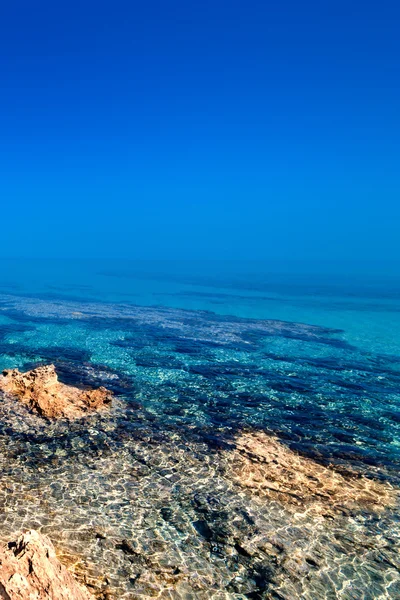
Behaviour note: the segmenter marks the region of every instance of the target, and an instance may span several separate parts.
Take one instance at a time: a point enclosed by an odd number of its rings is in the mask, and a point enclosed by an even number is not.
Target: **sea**
[[[0,539],[13,539],[20,531],[35,528],[50,537],[60,558],[99,598],[134,600],[146,598],[178,599],[369,600],[400,598],[400,335],[400,276],[312,272],[300,268],[280,271],[262,263],[137,261],[4,260],[0,261],[0,368],[27,370],[43,364],[55,364],[60,381],[81,387],[106,386],[116,394],[111,410],[73,421],[50,421],[30,412],[15,399],[0,393]],[[377,509],[355,503],[316,514],[312,509],[313,497],[295,504],[273,491],[258,494],[229,475],[240,436],[261,433],[272,437],[291,452],[350,480],[377,482],[391,492],[395,501]]]

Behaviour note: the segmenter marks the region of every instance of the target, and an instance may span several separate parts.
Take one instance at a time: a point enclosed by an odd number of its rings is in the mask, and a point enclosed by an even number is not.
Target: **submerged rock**
[[[82,389],[59,382],[54,365],[44,365],[22,374],[18,369],[5,370],[0,377],[0,390],[15,396],[32,410],[45,417],[54,418],[74,418],[82,416],[91,411],[98,410],[111,403],[112,393],[102,386],[96,389]]]
[[[49,539],[36,531],[32,530],[21,535],[16,541],[8,543],[6,547],[0,548],[0,597],[9,600],[25,600],[29,599],[42,600],[94,600],[94,596],[81,586],[62,564],[57,559],[54,548]]]
[[[324,466],[309,458],[302,456],[284,445],[276,438],[262,431],[241,433],[236,439],[236,447],[226,455],[229,459],[228,474],[236,483],[261,497],[273,498],[286,506],[291,505],[306,511],[310,510],[326,516],[362,508],[374,511],[393,506],[398,498],[398,492],[390,484],[362,477],[349,471],[344,475],[333,469]]]

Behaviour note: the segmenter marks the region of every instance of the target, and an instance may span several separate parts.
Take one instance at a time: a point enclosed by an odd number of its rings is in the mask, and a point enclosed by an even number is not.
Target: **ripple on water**
[[[8,298],[6,324],[15,323],[2,337],[2,367],[30,366],[54,358],[61,380],[74,385],[105,385],[119,394],[110,412],[69,423],[44,421],[5,395],[0,395],[0,508],[2,516],[1,538],[7,539],[25,528],[37,528],[51,536],[63,561],[97,591],[108,589],[117,598],[159,598],[352,599],[398,598],[400,594],[398,483],[400,424],[398,413],[398,362],[364,355],[347,344],[337,343],[341,335],[329,330],[279,322],[261,322],[169,309],[149,309]]]

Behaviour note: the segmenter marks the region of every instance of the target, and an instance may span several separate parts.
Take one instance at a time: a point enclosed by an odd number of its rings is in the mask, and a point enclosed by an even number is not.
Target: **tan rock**
[[[277,438],[262,431],[241,433],[236,439],[236,448],[229,452],[229,463],[228,474],[236,483],[261,497],[266,497],[292,507],[306,511],[311,510],[328,516],[349,509],[356,509],[362,507],[372,510],[379,510],[395,504],[399,494],[390,484],[373,480],[350,473],[343,475],[332,468],[326,467],[309,458],[302,456],[283,445]]]
[[[14,542],[0,549],[0,598],[6,600],[94,600],[94,596],[86,589],[78,584],[72,575],[57,559],[54,548],[49,539],[36,531],[32,530],[23,534]]]
[[[45,365],[22,374],[18,369],[4,370],[0,378],[0,390],[15,396],[32,410],[43,416],[51,418],[74,418],[82,416],[88,412],[100,409],[111,403],[112,393],[104,387],[99,387],[98,389],[84,390],[59,382],[54,365]]]

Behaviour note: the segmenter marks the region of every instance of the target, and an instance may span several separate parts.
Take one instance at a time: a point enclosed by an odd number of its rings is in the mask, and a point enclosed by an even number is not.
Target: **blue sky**
[[[0,6],[1,93],[0,98],[0,187],[3,221],[0,256],[115,258],[216,258],[314,261],[397,263],[400,257],[399,233],[400,47],[398,2],[287,1],[219,0],[196,2],[171,0],[54,2],[15,0]]]

